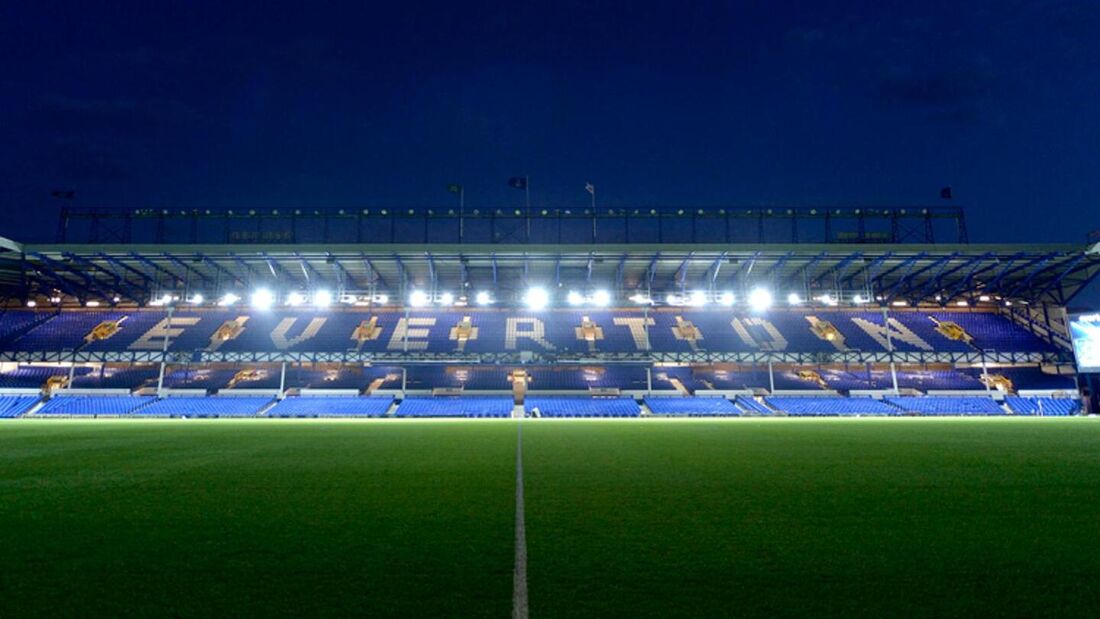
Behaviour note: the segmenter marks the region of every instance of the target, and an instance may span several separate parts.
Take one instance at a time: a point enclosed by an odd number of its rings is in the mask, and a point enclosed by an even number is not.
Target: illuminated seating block
[[[238,417],[253,417],[272,400],[267,397],[234,397],[174,396],[157,400],[135,412],[136,416],[153,417],[195,417],[199,418]]]
[[[38,402],[39,397],[32,395],[21,395],[17,396],[0,396],[0,418],[13,418],[21,416]]]
[[[728,400],[721,397],[673,397],[648,397],[643,401],[654,415],[681,416],[741,416],[741,411]]]
[[[1078,400],[1070,398],[1028,398],[1016,396],[1007,396],[1005,400],[1010,409],[1018,415],[1031,416],[1067,416],[1081,414],[1081,404]]]
[[[557,397],[543,397],[526,397],[525,402],[525,411],[530,415],[537,409],[540,417],[638,417],[641,411],[638,405],[633,399],[625,398]]]
[[[69,395],[61,394],[53,397],[42,406],[34,415],[39,416],[107,416],[126,415],[154,400],[153,396],[105,395]]]
[[[866,397],[797,397],[771,396],[764,399],[770,406],[791,416],[841,416],[864,415],[896,415],[901,413],[899,409],[881,401]]]
[[[775,415],[775,411],[762,404],[751,397],[745,396],[737,396],[734,402],[736,406],[746,413],[768,416]]]
[[[410,396],[401,402],[395,413],[395,417],[510,417],[514,404],[511,397],[465,396],[450,397],[416,396]]]
[[[328,396],[297,396],[285,398],[266,412],[266,417],[379,417],[385,414],[393,402],[393,397],[350,397]]]
[[[988,397],[976,396],[903,396],[897,397],[885,398],[885,401],[905,411],[924,415],[939,416],[952,416],[956,415],[969,416],[993,416],[1007,414],[994,400]]]

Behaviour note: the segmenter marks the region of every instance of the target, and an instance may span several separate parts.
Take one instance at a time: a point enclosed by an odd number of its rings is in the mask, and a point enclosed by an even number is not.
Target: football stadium
[[[16,230],[0,241],[0,566],[0,615],[359,615],[404,616],[1016,615],[1085,614],[1095,609],[1095,509],[1100,477],[1094,375],[1096,317],[1068,309],[1100,270],[1100,250],[1085,244],[970,244],[962,209],[951,206],[476,209],[65,209],[53,243],[22,243]]]

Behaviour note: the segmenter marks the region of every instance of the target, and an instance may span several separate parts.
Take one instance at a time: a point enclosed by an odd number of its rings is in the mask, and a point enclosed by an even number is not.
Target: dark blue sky
[[[968,212],[972,241],[1078,241],[1098,223],[1096,202],[1100,192],[1100,2],[1071,0],[1042,2],[894,2],[599,3],[585,2],[326,5],[299,3],[228,7],[222,2],[144,2],[104,9],[101,2],[12,2],[0,4],[0,234],[25,239],[34,236],[24,221],[54,231],[49,190],[73,188],[85,206],[338,206],[447,204],[449,181],[466,185],[468,204],[515,204],[520,197],[504,183],[509,176],[528,173],[535,205],[584,205],[584,181],[593,181],[605,205],[937,203],[939,186],[949,183]]]

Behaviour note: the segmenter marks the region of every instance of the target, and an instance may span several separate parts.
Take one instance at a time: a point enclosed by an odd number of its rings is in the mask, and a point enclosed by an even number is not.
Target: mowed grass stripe
[[[524,430],[526,503],[531,614],[537,617],[598,616],[985,616],[1088,615],[1097,608],[1100,597],[1087,582],[1100,568],[1100,528],[1095,525],[1100,499],[1100,423],[1092,419],[782,420],[531,423]]]
[[[513,549],[515,422],[445,423],[355,423],[315,421],[20,421],[0,425],[0,616],[498,616],[510,614]]]

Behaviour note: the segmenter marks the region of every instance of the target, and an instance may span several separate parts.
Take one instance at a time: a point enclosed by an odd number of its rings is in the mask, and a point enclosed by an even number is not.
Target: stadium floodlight
[[[705,305],[707,300],[705,291],[700,290],[696,290],[691,293],[687,303],[692,306],[701,306]]]
[[[803,301],[799,294],[793,292],[788,295],[787,300],[788,304],[794,306],[801,305]]]
[[[268,310],[275,304],[275,296],[273,292],[266,288],[260,288],[253,292],[250,298],[250,303],[253,308],[260,310]]]
[[[681,301],[679,296],[671,293],[666,296],[665,300],[667,304],[672,305],[679,305]]]
[[[304,295],[301,293],[296,291],[290,293],[287,298],[286,302],[288,306],[296,307],[304,304],[306,300]]]
[[[532,310],[543,310],[549,303],[549,294],[544,288],[538,287],[527,289],[523,299],[524,303]]]
[[[592,298],[594,305],[601,307],[607,307],[611,301],[611,296],[609,291],[601,289],[594,292]]]
[[[33,300],[28,300],[26,303],[26,307],[30,308],[34,308],[37,304],[35,300],[31,299]]]
[[[965,300],[960,300],[956,302],[956,306],[961,307],[966,307],[970,304]]]
[[[62,300],[60,296],[53,296],[49,299],[52,304],[60,304]]]
[[[816,300],[827,306],[836,306],[838,303],[837,299],[828,294],[824,294],[814,298]]]
[[[374,301],[378,304],[384,305],[389,303],[389,299],[388,295],[384,294],[380,294],[375,296]]]
[[[575,291],[569,291],[566,298],[567,303],[572,306],[578,306],[584,304],[584,297],[579,292]]]
[[[218,300],[217,305],[220,306],[232,306],[240,300],[239,296],[233,293],[227,293]]]
[[[439,302],[441,305],[448,306],[455,304],[455,298],[453,294],[448,292],[443,292],[439,297]]]
[[[200,293],[196,293],[186,299],[186,303],[193,305],[201,305],[204,300],[204,296]]]
[[[428,304],[430,300],[427,294],[421,290],[413,290],[409,297],[409,304],[413,307],[422,307]]]
[[[861,295],[860,294],[856,294],[853,298],[853,303],[858,305],[863,304],[867,302],[867,299]]]
[[[333,302],[333,296],[330,291],[322,289],[314,292],[313,297],[313,305],[318,308],[327,308],[331,306]]]
[[[991,300],[990,296],[986,295],[980,295],[979,297],[979,301],[983,302],[987,302]]]
[[[754,311],[761,312],[765,311],[773,305],[773,297],[771,292],[764,288],[756,287],[750,293],[748,299],[749,306]]]
[[[648,296],[641,293],[636,293],[628,298],[633,302],[639,304],[652,304],[652,299]]]
[[[100,302],[95,300],[90,300],[85,303],[86,307],[92,307],[92,308],[100,306]]]
[[[149,302],[149,305],[158,307],[170,304],[172,300],[172,296],[166,293],[156,298]]]
[[[491,295],[486,291],[481,291],[476,294],[475,299],[476,303],[480,306],[486,306],[492,303]]]
[[[119,303],[121,300],[121,298],[117,295],[112,298],[112,302],[115,303]]]
[[[718,300],[720,304],[724,306],[729,307],[733,306],[736,302],[736,296],[731,292],[728,291],[721,294]]]
[[[892,303],[893,306],[902,307],[907,306],[908,302],[907,301],[903,299],[898,299],[900,300],[894,300]]]

